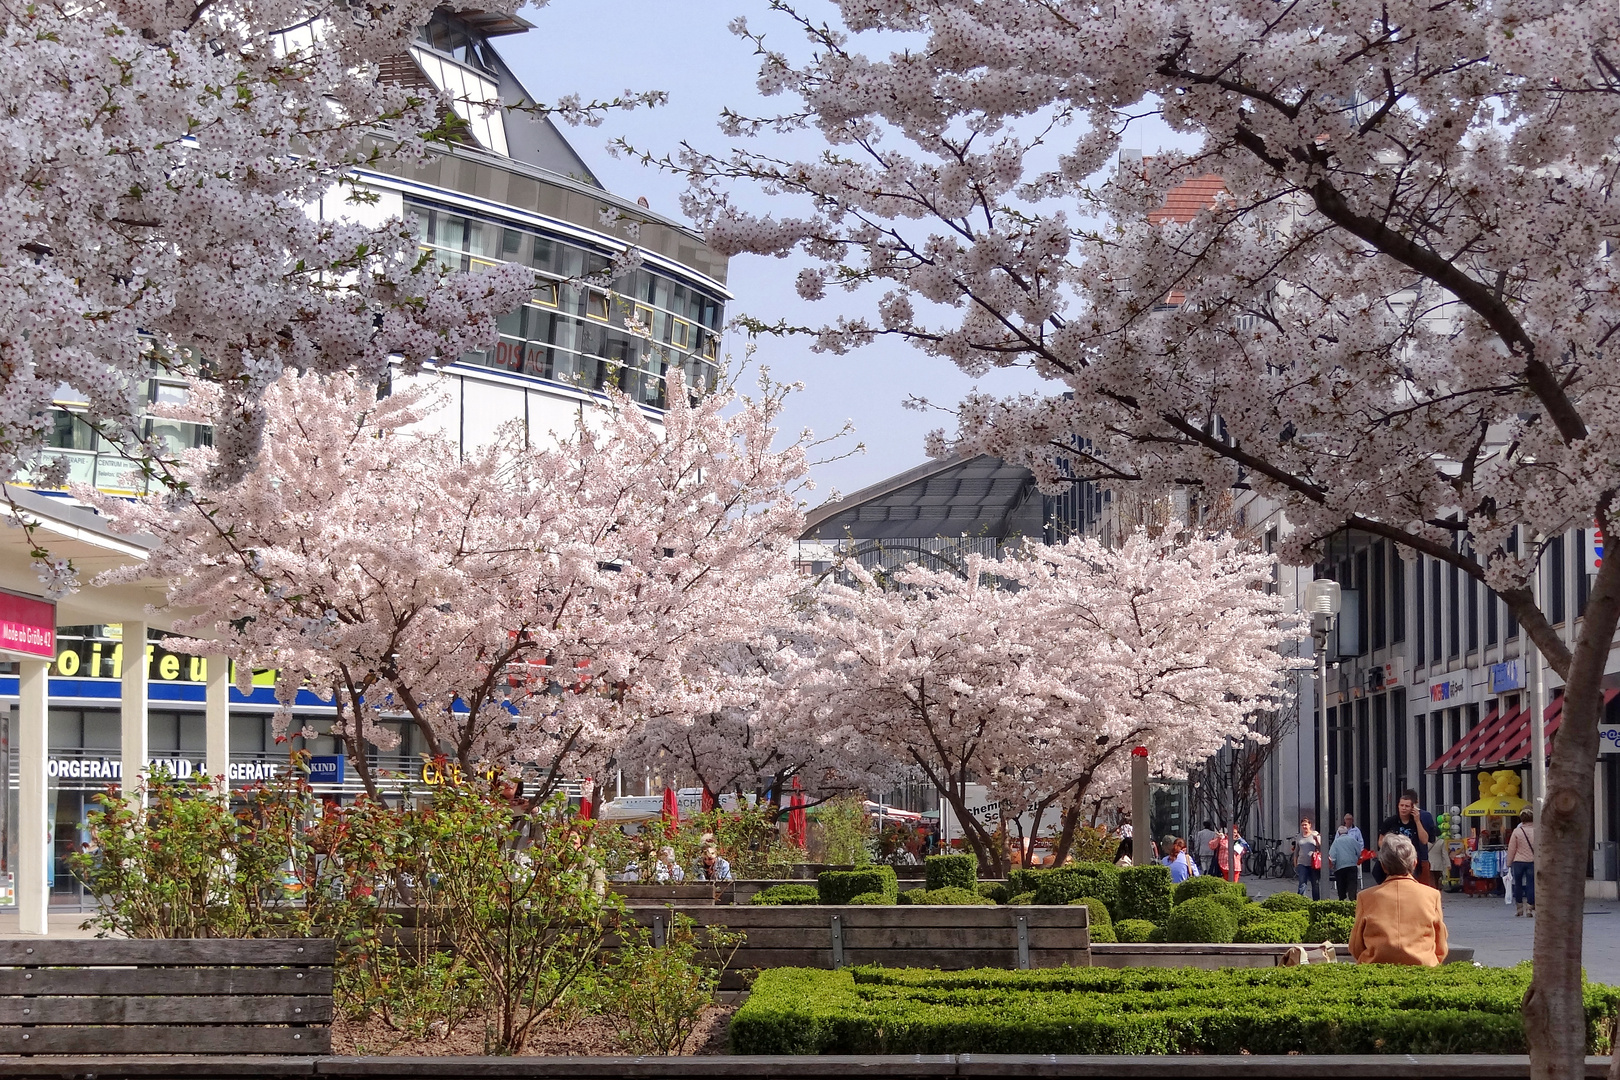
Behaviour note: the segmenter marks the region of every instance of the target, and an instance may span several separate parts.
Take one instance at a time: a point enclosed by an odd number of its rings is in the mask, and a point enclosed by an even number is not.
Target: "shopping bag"
[[[1322,859],[1320,851],[1312,852],[1311,861],[1311,868],[1318,871],[1321,867]]]
[[[1514,893],[1511,870],[1511,866],[1505,864],[1503,868],[1502,879],[1504,890],[1504,901],[1507,906],[1513,906],[1515,902],[1513,893]]]

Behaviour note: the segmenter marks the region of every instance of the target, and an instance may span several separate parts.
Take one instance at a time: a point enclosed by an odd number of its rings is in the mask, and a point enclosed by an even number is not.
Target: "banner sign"
[[[0,590],[0,649],[47,659],[55,659],[55,603]]]
[[[335,755],[323,755],[309,757],[309,780],[311,784],[343,784],[345,777],[345,757]]]
[[[1500,694],[1511,690],[1522,689],[1525,685],[1521,660],[1516,658],[1508,661],[1490,665],[1489,685],[1491,694]]]

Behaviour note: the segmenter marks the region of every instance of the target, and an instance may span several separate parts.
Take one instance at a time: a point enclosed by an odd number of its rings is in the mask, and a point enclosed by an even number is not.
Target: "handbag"
[[[1314,870],[1321,870],[1322,858],[1320,851],[1314,851],[1311,856],[1311,868]]]

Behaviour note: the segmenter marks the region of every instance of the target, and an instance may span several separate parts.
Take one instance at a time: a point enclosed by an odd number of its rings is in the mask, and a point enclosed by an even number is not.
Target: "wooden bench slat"
[[[0,1028],[0,1054],[223,1054],[299,1054],[320,1055],[330,1053],[331,1035],[329,1027],[189,1027],[161,1026]]]
[[[4,1060],[3,1073],[7,1078],[38,1077],[61,1080],[65,1077],[148,1078],[155,1080],[178,1080],[183,1077],[198,1080],[222,1080],[240,1077],[249,1080],[315,1076],[318,1058],[307,1056],[210,1056],[202,1055],[168,1056],[154,1055],[137,1057],[121,1056],[49,1056],[33,1058],[11,1057]]]
[[[329,967],[304,970],[281,968],[53,968],[33,970],[0,969],[0,995],[215,995],[329,995],[333,988],[333,972]]]
[[[331,966],[335,961],[335,942],[329,939],[173,939],[151,940],[113,939],[0,939],[0,966],[115,966],[138,965],[173,966],[207,965],[257,967],[294,965],[305,966]]]
[[[248,997],[120,997],[32,997],[0,998],[0,1025],[11,1024],[228,1024],[329,1023],[333,1017],[331,997],[258,996]]]

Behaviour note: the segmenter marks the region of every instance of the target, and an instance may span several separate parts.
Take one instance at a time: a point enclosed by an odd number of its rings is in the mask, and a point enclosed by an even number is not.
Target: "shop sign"
[[[15,906],[16,902],[15,881],[15,872],[6,872],[0,875],[0,906]]]
[[[1431,701],[1443,701],[1448,700],[1454,696],[1460,696],[1464,689],[1464,684],[1460,682],[1453,682],[1448,680],[1431,685],[1430,690]]]
[[[338,755],[313,756],[308,759],[309,771],[309,782],[313,784],[343,784],[345,777],[345,757]]]
[[[59,638],[55,641],[54,661],[51,674],[58,677],[88,679],[118,679],[122,676],[125,651],[124,643],[114,638]],[[203,683],[207,680],[207,658],[173,653],[154,643],[147,643],[146,654],[149,681]],[[253,686],[274,686],[275,671],[255,668]]]
[[[75,757],[54,757],[47,760],[47,775],[54,778],[100,781],[118,781],[122,779],[122,762],[118,759]],[[232,781],[254,781],[274,779],[282,768],[278,763],[270,761],[231,762],[227,778]],[[172,777],[183,779],[204,775],[205,763],[179,758],[149,758],[148,767],[152,772],[162,768]]]
[[[1490,693],[1494,695],[1517,689],[1521,689],[1525,686],[1521,660],[1515,659],[1490,665]]]
[[[0,590],[0,649],[48,659],[54,658],[56,646],[55,625],[55,604],[46,601]]]
[[[1586,546],[1585,561],[1585,572],[1589,575],[1595,575],[1602,566],[1604,539],[1602,529],[1594,527],[1589,536],[1589,542]]]
[[[1607,724],[1600,724],[1598,729],[1600,754],[1620,754],[1620,726]]]

